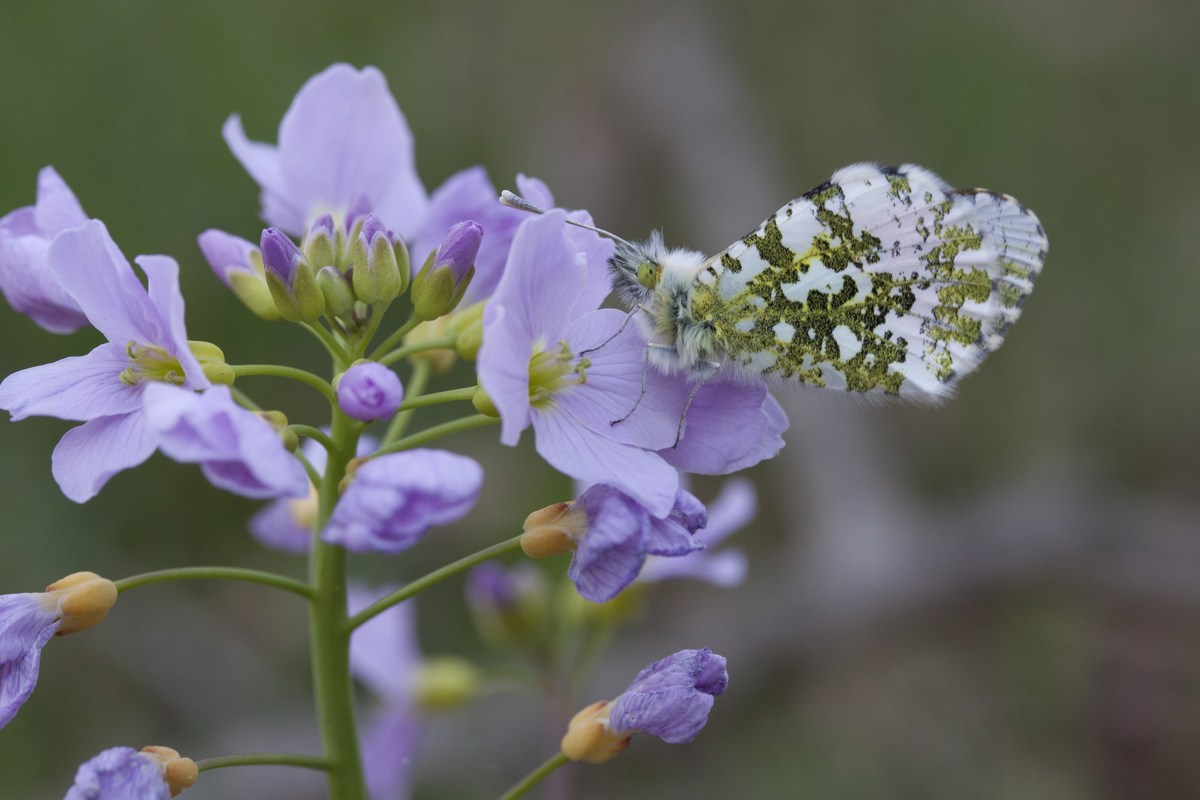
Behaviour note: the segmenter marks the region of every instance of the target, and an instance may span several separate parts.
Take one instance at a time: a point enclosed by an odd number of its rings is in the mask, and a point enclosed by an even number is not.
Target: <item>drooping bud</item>
[[[330,265],[321,268],[317,274],[317,282],[325,299],[325,313],[332,317],[341,316],[348,313],[353,309],[356,299],[350,279],[334,266]]]
[[[383,223],[374,213],[365,216],[353,245],[353,269],[352,274],[354,289],[358,299],[367,304],[384,303],[389,302],[398,296],[402,287],[398,256],[394,241],[400,244],[401,257],[407,264],[407,251],[399,237],[388,231]]]
[[[216,273],[233,291],[240,300],[256,315],[269,321],[275,321],[281,319],[265,279],[260,250],[252,243],[215,229],[210,229],[199,236],[199,246]]]
[[[116,601],[118,593],[114,583],[90,572],[78,572],[65,577],[47,587],[44,603],[56,605],[61,621],[55,635],[60,636],[81,631],[94,626],[103,620]]]
[[[321,214],[310,227],[304,241],[302,250],[305,258],[311,267],[319,273],[322,268],[336,265],[335,249],[337,234],[337,228],[330,214]]]
[[[216,344],[200,341],[189,341],[189,347],[199,362],[206,377],[214,384],[233,385],[235,377],[234,371],[225,361],[223,352]]]
[[[487,303],[485,299],[451,315],[448,324],[449,329],[458,333],[456,341],[456,352],[465,359],[474,360],[482,343],[483,329],[483,313]]]
[[[321,316],[325,308],[325,300],[312,268],[306,260],[300,250],[288,236],[275,228],[268,228],[262,234],[261,249],[266,281],[277,309],[282,316],[290,321],[312,321]]]
[[[403,401],[404,392],[401,381],[393,370],[376,362],[362,360],[354,364],[335,381],[339,408],[350,417],[362,422],[371,422],[394,415]]]
[[[178,796],[183,789],[188,788],[196,783],[199,773],[198,767],[192,759],[179,756],[179,752],[171,748],[158,746],[150,746],[142,749],[141,753],[150,758],[158,764],[164,780],[168,786],[172,797]]]
[[[404,346],[408,347],[446,338],[450,332],[448,328],[449,316],[434,320],[422,322],[404,337]],[[454,349],[439,348],[419,351],[409,356],[409,361],[414,364],[424,361],[430,364],[434,373],[438,375],[448,374],[458,357]]]
[[[477,693],[480,682],[480,671],[478,667],[466,659],[455,656],[437,656],[425,660],[417,674],[416,685],[416,699],[423,710],[446,710],[459,706],[471,699]]]
[[[474,274],[474,262],[478,253],[483,233],[483,228],[473,221],[466,221],[457,224],[450,229],[439,248],[432,252],[413,281],[412,292],[414,311],[420,319],[432,320],[451,312],[461,299]]]
[[[562,502],[543,508],[528,515],[523,525],[524,532],[521,538],[521,548],[526,555],[532,558],[543,558],[563,553],[574,551],[587,531],[588,523],[587,515],[582,508],[576,508],[576,503]]]

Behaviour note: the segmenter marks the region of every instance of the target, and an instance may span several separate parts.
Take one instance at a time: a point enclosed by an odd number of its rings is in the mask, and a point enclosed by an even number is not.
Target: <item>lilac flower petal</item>
[[[171,793],[157,761],[128,747],[116,747],[104,751],[79,767],[73,785],[63,800],[170,800]]]
[[[657,582],[674,579],[692,579],[705,581],[723,588],[732,588],[740,585],[744,582],[748,572],[748,562],[744,552],[737,548],[727,548],[715,553],[700,552],[677,558],[649,557],[637,580],[644,582]]]
[[[666,516],[672,508],[678,484],[678,473],[656,454],[610,440],[591,432],[566,415],[534,408],[531,421],[535,430],[537,452],[549,463],[561,472],[589,483],[603,483],[616,487],[639,502],[654,516]]]
[[[472,219],[457,223],[451,227],[438,249],[438,253],[435,262],[435,267],[448,266],[451,270],[456,285],[465,277],[467,272],[473,268],[483,237],[483,228]]]
[[[56,606],[47,607],[42,601],[43,596],[35,594],[0,595],[0,729],[12,720],[21,706],[29,697],[36,685],[42,649],[58,628],[59,622]]]
[[[646,557],[644,543],[649,531],[649,515],[637,502],[611,486],[599,484],[590,487],[576,502],[584,507],[588,520],[588,526],[568,569],[568,576],[575,584],[580,595],[594,602],[605,602],[616,596],[636,578]]]
[[[555,200],[547,185],[540,179],[526,176],[522,173],[516,176],[516,182],[519,194],[527,200],[543,209],[549,210],[555,207]]]
[[[675,505],[670,514],[663,518],[650,518],[645,547],[647,553],[659,556],[681,556],[695,551],[704,549],[705,545],[692,535],[707,522],[707,515],[703,505],[692,494],[680,489],[676,496]]]
[[[217,487],[242,496],[258,499],[286,496],[307,498],[309,491],[308,477],[299,461],[287,451],[275,430],[269,423],[238,405],[227,386],[218,385],[201,394],[161,383],[153,383],[146,386],[144,398],[148,428],[158,437],[158,446],[166,456],[183,463],[200,463],[207,479]]]
[[[38,229],[43,232],[52,235],[64,230],[81,226],[89,219],[71,189],[52,167],[48,166],[38,172],[37,202],[35,208],[35,218]]]
[[[752,481],[740,477],[727,480],[714,500],[709,503],[707,510],[707,525],[697,533],[697,538],[709,545],[717,544],[753,520],[757,512],[757,492]]]
[[[789,419],[776,399],[768,393],[762,408],[766,418],[766,425],[762,435],[750,450],[743,456],[726,466],[726,474],[739,471],[753,466],[761,461],[773,458],[785,444],[781,434],[789,428]]]
[[[268,144],[250,141],[245,134],[239,114],[232,114],[222,126],[222,134],[232,153],[261,188],[261,201],[264,207],[263,217],[271,224],[298,235],[303,232],[305,225],[305,211],[292,205],[287,198],[289,193],[283,177],[278,149]]]
[[[311,549],[312,531],[297,524],[292,509],[292,500],[279,500],[265,506],[253,515],[248,524],[252,535],[262,544],[272,549],[294,554],[305,554]]]
[[[643,731],[658,736],[668,743],[684,743],[692,741],[706,722],[715,696],[724,692],[728,682],[725,659],[705,648],[701,650],[685,650],[652,664],[641,672],[626,691],[612,703],[609,726],[618,731]]]
[[[37,233],[30,235],[16,235],[5,223],[13,223],[19,211],[0,219],[0,290],[13,309],[28,316],[37,324],[49,332],[63,334],[72,332],[88,324],[87,319],[76,303],[59,284],[46,263],[50,240]]]
[[[140,410],[122,415],[98,417],[68,431],[59,442],[52,454],[52,474],[66,497],[78,503],[83,503],[95,496],[116,473],[143,463],[156,450],[157,440],[147,427],[144,412]]]
[[[347,64],[335,64],[307,81],[296,96],[280,124],[278,148],[281,172],[294,205],[302,212],[303,222],[331,208],[345,211],[355,193],[363,193],[387,226],[410,238],[422,224],[427,204],[425,190],[415,170],[412,135],[380,71],[370,66],[360,72]],[[303,234],[303,226],[289,232]]]
[[[407,704],[393,705],[380,708],[362,735],[363,766],[370,796],[374,800],[408,800],[411,794],[414,758],[421,739],[422,723],[412,706]]]
[[[615,248],[613,241],[593,232],[574,226],[568,226],[565,230],[568,239],[577,252],[581,252],[585,258],[587,266],[587,278],[578,300],[572,310],[570,316],[573,320],[597,309],[611,292],[611,280],[609,276],[608,260],[612,255]],[[571,211],[566,217],[576,222],[594,226],[593,219],[587,211]]]
[[[259,249],[254,243],[216,229],[208,229],[198,237],[199,248],[216,274],[226,285],[230,286],[228,275],[231,268],[247,271],[255,271],[249,255]]]
[[[355,420],[369,422],[392,416],[402,403],[404,394],[400,379],[393,370],[376,362],[364,362],[352,365],[339,379],[337,385],[338,404],[342,411]]]
[[[410,599],[388,609],[357,628],[351,635],[350,662],[352,673],[374,693],[386,699],[387,703],[401,705],[411,704],[416,686],[417,672],[423,660],[417,638],[415,600]],[[399,587],[386,586],[370,589],[360,584],[351,583],[348,588],[348,609],[352,616]]]
[[[140,388],[128,386],[120,380],[120,374],[130,363],[123,346],[107,343],[98,346],[85,356],[69,358],[10,374],[0,385],[0,407],[11,412],[13,422],[32,416],[49,416],[70,420],[85,421],[101,415],[125,414],[139,409],[142,404]]]
[[[684,437],[674,449],[666,448],[659,451],[663,458],[682,471],[701,474],[726,474],[742,467],[734,465],[743,463],[767,433],[768,415],[764,408],[768,394],[765,384],[759,382],[750,388],[731,382],[711,381],[699,390],[688,413]],[[677,388],[678,395],[685,398],[692,388],[681,381]]]
[[[187,388],[198,390],[207,389],[211,384],[190,348],[184,321],[184,303],[179,284],[179,265],[173,258],[159,255],[142,255],[134,259],[148,277],[147,295],[158,312],[160,319],[168,336],[150,342],[166,349],[180,364],[184,371]]]
[[[336,506],[328,525],[321,535],[323,541],[341,546],[353,552],[374,551],[393,555],[412,546],[433,526],[448,524],[466,515],[476,502],[483,480],[483,468],[472,459],[446,451],[418,449],[376,457],[362,466]]]

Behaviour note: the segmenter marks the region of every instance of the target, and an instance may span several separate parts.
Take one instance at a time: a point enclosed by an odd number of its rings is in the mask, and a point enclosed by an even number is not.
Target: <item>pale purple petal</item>
[[[311,548],[313,531],[298,524],[293,513],[293,500],[279,500],[269,504],[254,514],[248,523],[250,531],[257,541],[269,548],[296,555],[307,553]]]
[[[361,736],[364,772],[371,800],[408,800],[411,795],[414,758],[419,745],[423,726],[413,707],[407,703],[381,706]]]
[[[12,720],[21,706],[29,697],[36,685],[42,649],[58,628],[59,623],[57,607],[53,605],[47,607],[43,600],[45,596],[37,594],[0,595],[0,729]]]
[[[18,223],[21,212],[14,212],[0,220],[0,290],[13,309],[28,316],[37,324],[49,332],[63,334],[72,332],[88,324],[87,319],[76,303],[59,284],[47,265],[47,255],[51,240],[36,233],[29,235],[16,235],[5,223]],[[32,219],[33,214],[22,215]]]
[[[782,435],[789,427],[789,421],[786,413],[775,398],[768,392],[762,408],[766,418],[766,424],[761,436],[751,449],[743,456],[727,465],[725,474],[739,471],[750,467],[764,460],[773,458],[785,444]]]
[[[250,255],[259,250],[256,244],[216,229],[208,229],[198,237],[198,244],[204,256],[216,274],[226,285],[230,286],[228,274],[232,268],[250,272],[255,271]]]
[[[376,362],[363,362],[352,365],[339,379],[337,385],[338,404],[342,411],[355,420],[369,422],[392,416],[402,403],[404,395],[403,387],[399,378],[393,370]]]
[[[283,178],[278,150],[274,145],[250,141],[247,137],[238,114],[232,114],[222,126],[222,135],[234,156],[261,187],[260,200],[263,206],[262,216],[268,223],[292,232],[297,235],[302,234],[306,225],[305,210],[294,205]]]
[[[706,648],[700,650],[684,650],[645,668],[625,692],[612,703],[608,724],[616,731],[643,731],[658,736],[668,743],[684,743],[692,741],[706,722],[714,697],[724,692],[728,683],[725,659]]]
[[[522,173],[516,176],[516,182],[519,194],[535,205],[547,210],[555,207],[554,197],[545,182],[537,178],[527,176]]]
[[[374,693],[392,704],[402,705],[411,704],[416,687],[417,673],[423,661],[417,637],[415,600],[411,599],[385,610],[360,626],[351,634],[350,651],[351,672]],[[352,582],[348,587],[348,610],[350,615],[356,614],[400,587],[384,586],[373,589]]]
[[[610,486],[600,484],[589,487],[576,502],[584,509],[588,520],[587,531],[579,543],[568,570],[568,576],[575,584],[580,595],[594,602],[606,602],[618,594],[636,578],[646,557],[645,542],[649,533],[649,514],[636,501]]]
[[[179,283],[179,265],[172,257],[159,255],[141,255],[134,260],[148,277],[148,297],[157,310],[167,332],[167,338],[152,342],[174,356],[184,370],[186,381],[184,385],[189,388],[199,390],[207,389],[211,384],[190,348],[184,321],[184,302]]]
[[[168,329],[130,265],[111,238],[104,224],[98,220],[90,220],[81,227],[64,231],[55,238],[47,253],[47,263],[61,286],[76,301],[91,323],[111,342],[123,345],[129,341],[165,346],[170,338]]]
[[[159,764],[156,760],[129,747],[116,747],[104,751],[79,767],[73,785],[63,800],[171,800],[170,789],[164,778]]]
[[[734,382],[711,381],[699,390],[688,413],[684,436],[676,448],[659,450],[661,456],[682,471],[700,474],[727,474],[762,459],[753,457],[765,437],[769,437],[768,424],[769,417],[766,385],[759,382],[748,387]],[[675,386],[676,396],[685,397],[693,388],[680,379]]]
[[[681,489],[677,493],[674,507],[665,518],[650,518],[645,547],[646,552],[652,555],[678,557],[703,549],[705,545],[692,535],[706,524],[707,516],[704,506],[691,494]]]
[[[657,582],[674,579],[692,579],[705,581],[723,588],[732,588],[740,585],[744,582],[748,572],[748,562],[744,552],[737,548],[727,548],[715,553],[701,552],[675,558],[649,556],[638,578],[642,582]]]
[[[0,385],[0,408],[11,412],[13,422],[32,416],[50,416],[62,419],[84,421],[95,417],[129,413],[142,407],[141,387],[131,387],[120,380],[120,373],[131,364],[123,345],[106,343],[98,346],[85,356],[69,358],[10,374]]]
[[[238,405],[227,386],[218,385],[201,394],[162,383],[152,383],[145,388],[144,399],[148,427],[158,438],[159,447],[169,458],[184,463],[199,463],[207,479],[217,487],[242,496],[258,499],[286,496],[307,498],[309,491],[308,477],[299,461],[287,451],[275,430],[269,423]]]
[[[587,279],[578,300],[572,310],[570,319],[577,319],[588,313],[597,309],[611,292],[611,281],[609,276],[608,259],[612,256],[614,249],[613,241],[593,232],[569,224],[565,230],[568,239],[577,252],[583,253],[587,264]],[[569,212],[567,219],[594,226],[593,219],[587,211],[580,210]]]
[[[394,554],[413,546],[432,526],[448,524],[465,516],[476,502],[483,480],[483,468],[473,459],[446,451],[419,449],[375,457],[360,468],[336,506],[328,525],[321,535],[323,541],[341,546],[353,552],[371,551]]]
[[[504,305],[493,299],[485,306],[483,320],[485,334],[477,358],[478,378],[501,417],[501,443],[510,446],[517,445],[521,432],[531,424],[531,409],[529,397],[530,365],[533,343],[518,316],[510,313]]]
[[[35,212],[36,225],[41,232],[51,237],[61,231],[83,225],[88,218],[73,192],[66,183],[50,165],[39,171]]]
[[[757,492],[752,481],[740,477],[727,480],[722,487],[716,498],[709,503],[707,525],[697,534],[697,538],[709,545],[716,545],[754,519],[757,513]]]
[[[654,516],[666,516],[672,509],[678,485],[678,472],[656,454],[616,442],[593,433],[573,419],[551,408],[546,410],[534,409],[532,416],[537,451],[545,460],[561,472],[589,483],[604,483],[616,487],[639,502]]]
[[[143,463],[154,452],[158,441],[147,428],[144,411],[139,410],[123,415],[98,417],[68,431],[61,439],[52,454],[52,474],[66,497],[78,503],[83,503],[95,496],[116,473]]]

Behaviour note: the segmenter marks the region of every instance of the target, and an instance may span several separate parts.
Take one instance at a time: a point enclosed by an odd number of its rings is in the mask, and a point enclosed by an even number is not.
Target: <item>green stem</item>
[[[402,411],[441,403],[472,399],[478,387],[473,386],[414,397],[405,400],[398,409]]]
[[[421,396],[428,383],[432,373],[432,365],[429,360],[423,359],[416,363],[405,387],[407,398],[411,401]],[[411,409],[407,411],[400,411],[394,416],[380,445],[385,446],[399,439],[410,422],[414,412]]]
[[[351,631],[387,609],[404,601],[435,584],[486,560],[520,548],[521,534],[510,539],[458,560],[411,582],[400,589],[380,599],[349,619],[347,623],[347,630]]]
[[[377,303],[372,306],[371,318],[366,329],[362,335],[360,341],[355,347],[352,354],[355,360],[362,357],[379,327],[390,302],[386,303]]]
[[[310,599],[314,596],[311,587],[300,581],[273,573],[249,569],[228,567],[188,567],[156,571],[133,576],[114,582],[119,593],[142,586],[166,581],[196,579],[216,579],[237,580],[267,585],[286,590]]]
[[[367,792],[362,767],[354,711],[354,689],[349,669],[349,631],[346,626],[347,599],[346,584],[346,551],[340,547],[323,542],[318,534],[325,526],[338,499],[338,485],[344,476],[346,465],[355,453],[360,428],[334,405],[333,410],[331,439],[335,446],[329,453],[324,476],[319,486],[319,507],[310,559],[310,580],[314,593],[310,611],[310,639],[315,701],[325,755],[328,760],[329,800],[366,800]]]
[[[297,754],[273,753],[263,753],[259,754],[246,754],[209,758],[195,762],[199,772],[229,767],[264,765],[280,765],[322,770],[330,769],[329,760],[323,757]]]
[[[230,390],[234,400],[247,409],[253,411],[261,411],[262,407],[258,404],[243,391],[236,387],[231,385]]]
[[[288,426],[293,431],[298,435],[307,437],[313,439],[318,442],[328,451],[336,450],[336,445],[329,436],[319,429],[311,426],[299,424],[293,424]]]
[[[349,363],[348,355],[344,349],[318,321],[298,323],[314,334],[320,340],[337,364],[337,371],[343,370]]]
[[[521,797],[548,775],[571,760],[560,751],[537,768],[510,789],[498,800],[515,800]]]
[[[378,359],[379,363],[389,366],[404,358],[417,353],[437,349],[453,349],[458,337],[457,333],[440,338],[412,344],[395,349]]]
[[[408,449],[445,435],[497,423],[501,419],[481,414],[477,414],[455,420],[432,427],[384,446],[374,454],[378,455]]]
[[[392,334],[378,347],[371,353],[370,360],[378,361],[381,356],[394,348],[402,341],[404,337],[423,321],[413,313],[405,323],[396,331]]]
[[[304,370],[284,366],[272,365],[230,365],[234,372],[235,377],[258,375],[290,378],[308,384],[319,391],[332,403],[336,403],[336,396],[331,385],[320,377]]]

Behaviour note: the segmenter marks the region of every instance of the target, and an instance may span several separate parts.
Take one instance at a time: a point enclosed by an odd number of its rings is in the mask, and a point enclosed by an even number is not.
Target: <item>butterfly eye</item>
[[[637,276],[640,283],[647,288],[654,289],[657,283],[659,271],[658,265],[648,261],[643,263],[638,267]]]

